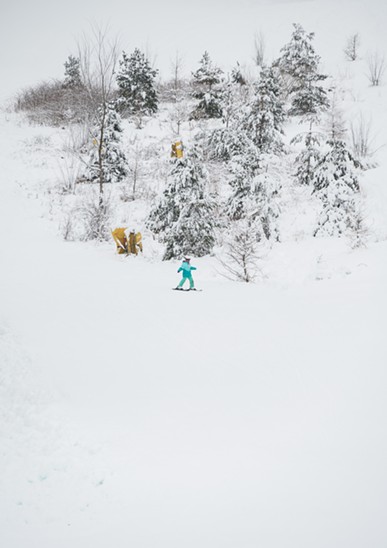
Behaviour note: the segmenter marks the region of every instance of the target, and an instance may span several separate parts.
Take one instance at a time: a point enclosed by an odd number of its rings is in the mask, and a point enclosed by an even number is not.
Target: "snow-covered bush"
[[[382,81],[386,68],[386,64],[385,55],[377,51],[367,54],[367,65],[368,71],[367,75],[368,79],[372,86],[377,86],[381,85]]]
[[[360,36],[359,33],[355,33],[348,37],[344,50],[343,49],[346,59],[350,61],[354,61],[358,59],[359,55],[360,40]]]
[[[233,222],[225,241],[224,252],[222,255],[217,257],[222,267],[222,274],[229,279],[248,283],[256,280],[258,276],[263,276],[260,267],[261,255],[254,228],[247,220]]]
[[[72,206],[63,214],[60,228],[64,239],[72,241],[84,241],[97,240],[101,241],[108,240],[111,236],[111,222],[113,210],[110,196],[105,193],[102,200],[97,190],[90,187],[79,195]]]

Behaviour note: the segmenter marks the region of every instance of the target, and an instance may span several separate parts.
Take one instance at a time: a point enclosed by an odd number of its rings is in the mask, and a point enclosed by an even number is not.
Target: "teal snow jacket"
[[[180,272],[182,272],[182,276],[185,278],[191,278],[192,276],[191,272],[192,270],[196,270],[196,267],[191,266],[190,264],[184,261],[181,266],[178,270],[178,274]]]

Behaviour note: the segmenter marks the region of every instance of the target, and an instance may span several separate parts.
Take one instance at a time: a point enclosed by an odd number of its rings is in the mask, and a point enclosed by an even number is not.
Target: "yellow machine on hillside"
[[[112,230],[112,235],[117,247],[117,254],[133,254],[137,255],[138,251],[143,252],[142,240],[142,236],[140,232],[136,233],[134,229],[130,230],[126,227],[120,227]]]
[[[178,158],[182,158],[184,154],[184,148],[183,144],[181,140],[178,140],[173,143],[172,142],[171,153],[171,157]]]

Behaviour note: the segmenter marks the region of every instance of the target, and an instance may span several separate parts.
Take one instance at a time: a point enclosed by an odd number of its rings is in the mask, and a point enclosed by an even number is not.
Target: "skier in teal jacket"
[[[188,281],[189,279],[190,286],[190,290],[195,290],[193,277],[192,276],[192,271],[197,269],[196,268],[196,267],[190,265],[190,259],[188,258],[184,258],[184,259],[181,266],[178,270],[178,273],[182,272],[182,278],[176,289],[181,290],[183,289],[183,286],[187,279]]]

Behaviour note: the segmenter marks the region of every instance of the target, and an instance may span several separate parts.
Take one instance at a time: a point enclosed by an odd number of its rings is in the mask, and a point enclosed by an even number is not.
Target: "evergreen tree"
[[[199,101],[195,109],[191,114],[191,119],[203,119],[220,118],[222,114],[220,103],[220,85],[222,72],[220,68],[214,66],[207,51],[206,51],[201,59],[199,69],[193,75],[193,84],[194,90],[193,97]]]
[[[275,70],[271,67],[262,69],[259,82],[254,87],[254,95],[246,111],[242,124],[243,129],[261,153],[276,152],[282,150],[282,128],[285,117],[284,103],[281,97],[281,89],[279,80]]]
[[[326,111],[329,106],[329,101],[327,92],[318,82],[327,77],[317,74],[310,74],[304,82],[304,86],[294,93],[289,111],[289,115],[294,116],[302,116],[307,121],[316,122],[324,111]]]
[[[248,150],[252,146],[252,142],[245,130],[243,123],[246,109],[246,105],[249,101],[249,95],[250,91],[247,85],[236,83],[231,75],[224,81],[220,92],[220,103],[222,114],[223,127],[211,130],[205,138],[205,143],[208,160],[228,161],[234,156],[239,155]]]
[[[214,204],[206,191],[207,179],[207,174],[203,167],[197,151],[193,150],[192,154],[186,154],[183,158],[171,160],[171,168],[169,174],[167,186],[160,201],[151,212],[148,219],[148,227],[154,232],[161,235],[166,245],[164,260],[181,257],[187,254],[199,257],[210,253],[215,243],[214,229],[215,225],[214,216]]]
[[[250,91],[249,86],[236,82],[232,74],[226,78],[219,87],[219,103],[221,111],[221,116],[223,123],[226,128],[232,127],[236,129],[240,126],[243,113],[246,107],[246,103],[248,103],[251,92]]]
[[[292,79],[290,92],[296,91],[302,87],[309,74],[317,73],[320,60],[320,58],[316,53],[313,45],[314,33],[307,34],[300,24],[293,24],[294,30],[292,34],[291,39],[281,50],[281,55],[275,64],[283,74],[290,76]]]
[[[322,155],[320,147],[321,141],[321,134],[312,130],[312,123],[310,123],[309,130],[304,134],[299,134],[294,138],[292,139],[291,144],[295,144],[304,141],[304,147],[297,156],[295,160],[296,170],[295,174],[298,181],[301,185],[312,185],[316,166],[319,164]]]
[[[141,117],[151,115],[157,111],[158,107],[158,100],[155,88],[155,78],[158,71],[152,68],[149,62],[141,51],[137,47],[129,57],[124,51],[121,59],[119,62],[120,68],[116,78],[117,82],[119,95],[118,104],[121,111],[128,114]]]
[[[231,79],[232,83],[237,84],[241,86],[245,86],[247,83],[246,78],[243,76],[239,62],[238,61],[236,65],[232,70],[231,75]]]
[[[68,60],[64,63],[65,71],[65,77],[63,85],[64,87],[72,89],[83,87],[80,71],[80,60],[71,55],[69,55]]]
[[[89,157],[86,177],[92,182],[114,183],[119,182],[125,178],[128,174],[128,166],[126,157],[121,147],[121,119],[112,103],[107,103],[99,108],[97,115],[97,121],[92,131],[93,139],[93,147]]]
[[[230,169],[232,173],[231,185],[233,192],[226,205],[226,213],[230,220],[235,221],[245,219],[254,230],[257,241],[274,238],[278,239],[277,219],[279,215],[279,207],[277,197],[279,189],[278,183],[271,175],[269,170],[270,157],[262,156],[256,148],[255,154],[250,153],[236,157],[230,162]]]
[[[358,214],[357,199],[359,192],[358,172],[359,164],[352,156],[343,140],[328,140],[329,149],[316,168],[314,178],[314,192],[321,201],[321,210],[315,235],[340,236],[356,231]]]
[[[292,99],[291,107],[289,111],[289,115],[297,115],[314,117],[318,115],[329,106],[329,103],[326,90],[319,84],[327,78],[327,76],[319,73],[318,69],[320,61],[320,57],[316,53],[313,45],[314,33],[307,34],[301,25],[294,24],[294,30],[290,42],[281,49],[282,55],[275,63],[283,76],[287,77],[288,89]]]
[[[300,116],[301,123],[308,123],[309,127],[308,132],[298,135],[292,140],[292,144],[301,142],[305,145],[296,158],[296,176],[300,184],[310,185],[313,181],[315,167],[321,159],[320,144],[320,133],[312,129],[320,120],[322,115],[329,107],[328,93],[320,83],[327,78],[318,72],[320,58],[316,53],[313,45],[314,33],[307,34],[300,25],[294,25],[294,31],[290,43],[282,49],[283,56],[276,62],[282,72],[290,78],[291,106],[289,110],[289,115]]]
[[[211,160],[226,162],[244,154],[251,150],[253,155],[255,152],[255,147],[247,135],[242,129],[231,126],[212,130],[206,139],[207,158]]]

